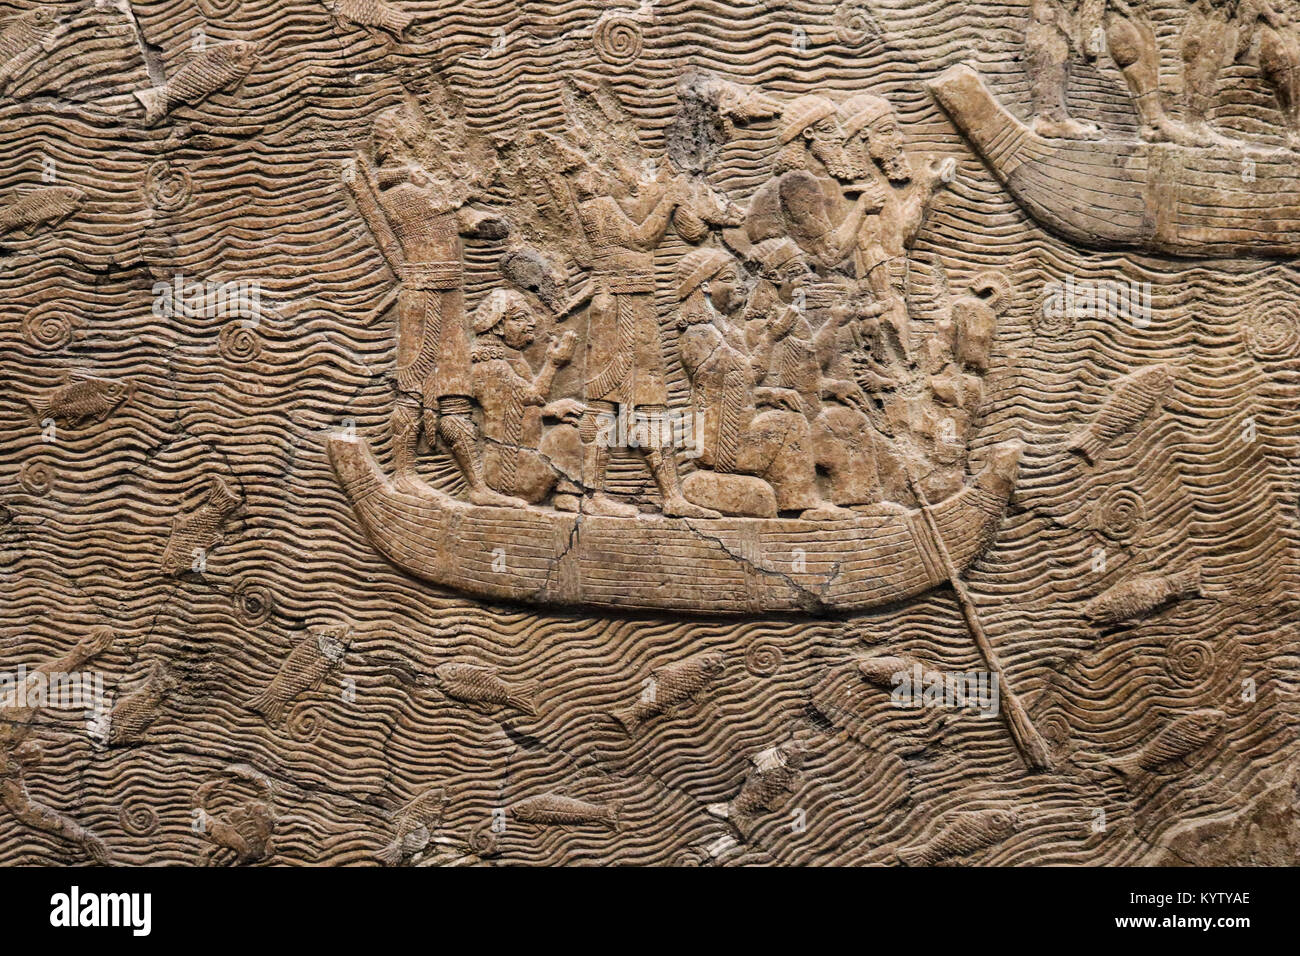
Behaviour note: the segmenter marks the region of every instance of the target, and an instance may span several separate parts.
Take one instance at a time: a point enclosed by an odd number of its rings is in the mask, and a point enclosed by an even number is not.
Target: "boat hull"
[[[399,569],[432,583],[484,599],[542,605],[726,615],[769,613],[821,614],[870,608],[912,598],[949,580],[947,570],[920,510],[831,521],[737,518],[693,520],[650,515],[617,519],[541,509],[474,506],[427,486],[416,490],[400,488],[381,471],[366,442],[332,437],[327,448],[330,463],[369,541]],[[1006,442],[992,450],[987,466],[965,489],[931,508],[954,564],[962,571],[993,541],[1017,476],[1021,442]]]
[[[1047,139],[1035,133],[1002,106],[973,69],[958,64],[927,83],[932,94],[989,167],[1031,217],[1051,231],[1079,245],[1108,249],[1118,246],[1183,257],[1208,258],[1253,257],[1285,258],[1300,255],[1300,155],[1288,150],[1258,150],[1236,145],[1195,147],[1137,141]]]

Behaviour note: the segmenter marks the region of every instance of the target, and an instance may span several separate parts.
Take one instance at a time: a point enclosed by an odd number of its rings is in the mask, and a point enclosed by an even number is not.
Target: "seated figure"
[[[688,253],[679,263],[677,277],[681,360],[690,381],[697,424],[698,470],[684,484],[685,495],[702,499],[695,503],[724,512],[770,516],[775,512],[798,512],[804,519],[817,520],[845,517],[846,513],[827,504],[818,493],[810,427],[800,394],[790,387],[760,385],[768,374],[775,346],[787,331],[772,323],[753,331],[754,346],[746,342],[746,331],[738,322],[743,309],[740,270],[734,258],[721,249],[701,248]],[[756,477],[770,486],[775,502],[763,509],[764,488],[753,494]],[[753,476],[746,481],[732,481],[720,476]]]
[[[535,340],[536,317],[526,299],[514,290],[494,289],[481,302],[473,315],[474,344],[471,357],[474,398],[483,411],[482,433],[486,443],[483,456],[485,480],[493,490],[534,503],[542,501],[571,470],[575,472],[580,454],[577,428],[567,424],[550,429],[543,440],[542,421],[546,417],[572,423],[582,415],[583,404],[575,399],[563,398],[547,403],[557,369],[571,361],[576,345],[576,334],[571,329],[550,344],[542,368],[535,374],[521,351]]]

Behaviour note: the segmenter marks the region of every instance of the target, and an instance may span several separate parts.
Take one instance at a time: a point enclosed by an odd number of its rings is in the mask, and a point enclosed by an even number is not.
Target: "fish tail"
[[[1105,447],[1105,442],[1093,426],[1088,426],[1076,432],[1067,439],[1065,447],[1067,451],[1075,452],[1080,455],[1090,464],[1094,464],[1097,458]]]
[[[133,93],[145,109],[145,124],[151,126],[161,121],[167,113],[167,101],[164,87],[153,87],[148,89],[136,91]]]
[[[513,707],[526,713],[530,716],[536,716],[537,712],[535,699],[539,688],[539,681],[531,680],[520,684],[507,695],[507,702]]]
[[[205,501],[222,511],[228,511],[238,503],[239,499],[229,488],[221,476],[213,475],[209,481],[209,491]]]
[[[1123,757],[1106,759],[1101,762],[1101,766],[1115,773],[1126,781],[1131,779],[1141,770],[1135,756]]]
[[[387,11],[383,18],[385,22],[385,26],[389,28],[396,34],[402,34],[410,25],[415,18],[413,14],[394,9]]]
[[[272,689],[268,688],[249,702],[250,708],[263,714],[270,723],[278,725],[283,715],[285,702],[272,693]]]
[[[386,865],[393,866],[398,865],[401,861],[402,857],[401,846],[401,840],[398,839],[376,852],[375,857]]]
[[[926,866],[929,862],[927,849],[925,845],[899,848],[895,854],[900,863],[909,867]]]
[[[706,806],[706,811],[710,814],[720,819],[729,819],[731,815],[731,810],[730,803],[711,803]]]
[[[1177,593],[1187,596],[1202,596],[1202,582],[1201,569],[1199,565],[1195,565],[1187,569],[1170,576],[1170,584]]]
[[[612,828],[616,831],[623,831],[623,823],[621,816],[623,806],[621,801],[615,801],[608,805],[609,809],[609,822]]]
[[[48,392],[35,397],[26,397],[24,400],[32,409],[38,420],[43,420],[49,413],[52,403],[52,398]]]
[[[640,724],[641,720],[636,713],[635,708],[628,708],[623,710],[611,712],[611,716],[623,727],[625,732],[629,737],[634,736]]]

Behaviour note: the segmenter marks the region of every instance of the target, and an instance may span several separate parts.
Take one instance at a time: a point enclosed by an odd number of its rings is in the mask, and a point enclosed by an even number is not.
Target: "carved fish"
[[[173,519],[171,535],[162,558],[161,566],[164,573],[177,574],[190,569],[199,553],[208,551],[221,540],[224,522],[239,506],[240,500],[218,476],[210,478],[210,489],[204,500],[192,514],[178,515]]]
[[[250,708],[263,714],[274,725],[281,720],[286,705],[300,695],[319,686],[328,673],[340,665],[351,642],[350,629],[343,625],[319,628],[300,641],[290,654],[268,686],[249,703]]]
[[[796,779],[805,759],[805,750],[795,740],[785,744],[769,748],[751,757],[751,768],[739,793],[730,802],[710,804],[706,809],[713,815],[726,820],[733,826],[743,839],[747,839],[754,826],[754,815],[775,809],[779,800],[795,789]]]
[[[1222,732],[1226,718],[1225,712],[1214,709],[1199,709],[1181,716],[1166,726],[1136,753],[1125,757],[1108,759],[1102,765],[1127,779],[1142,771],[1152,772],[1159,769],[1165,764],[1181,758],[1206,745]]]
[[[725,666],[725,656],[720,652],[705,652],[653,670],[646,687],[635,705],[613,714],[630,736],[635,734],[640,724],[647,719],[662,713],[691,698],[722,672]]]
[[[19,190],[10,203],[0,210],[0,236],[16,230],[29,230],[38,225],[58,223],[69,216],[81,206],[85,199],[85,194],[78,188],[66,186],[44,186]]]
[[[4,84],[10,77],[32,60],[32,54],[42,47],[49,49],[57,35],[62,32],[63,26],[54,12],[47,8],[39,7],[9,19],[0,32],[0,85]]]
[[[434,674],[442,691],[448,696],[472,706],[483,713],[493,705],[509,705],[532,716],[536,715],[535,695],[539,685],[535,680],[512,685],[501,679],[495,668],[477,664],[453,662],[435,666]]]
[[[916,667],[920,666],[924,672],[930,669],[913,658],[906,656],[882,656],[865,657],[859,661],[857,666],[860,674],[867,682],[882,688],[891,688],[897,685],[894,676],[901,673],[911,674]]]
[[[135,96],[145,108],[145,126],[157,125],[176,107],[196,104],[214,92],[234,86],[246,78],[258,60],[255,44],[247,41],[233,41],[212,46],[198,53],[182,67],[162,86],[135,92]]]
[[[519,821],[540,825],[564,825],[602,823],[616,830],[621,829],[620,819],[621,803],[598,804],[555,793],[548,793],[518,801],[510,806],[509,813]]]
[[[1173,574],[1150,572],[1138,574],[1107,589],[1087,602],[1083,612],[1094,622],[1104,625],[1116,624],[1144,616],[1171,601],[1201,595],[1201,573],[1198,566]]]
[[[120,700],[109,713],[108,746],[121,746],[135,743],[142,739],[145,730],[161,715],[163,701],[180,685],[161,662],[155,662],[142,686]]]
[[[1121,435],[1131,430],[1157,407],[1169,391],[1174,381],[1172,369],[1168,365],[1156,364],[1141,369],[1120,378],[1099,412],[1090,424],[1068,438],[1065,446],[1067,450],[1078,453],[1091,464],[1109,444]]]
[[[387,865],[397,865],[406,857],[419,852],[427,847],[431,838],[431,831],[440,824],[446,802],[445,790],[435,787],[425,791],[394,814],[394,841],[379,851],[375,856]]]
[[[928,866],[946,858],[967,854],[1003,840],[1019,828],[1019,819],[1014,811],[997,809],[955,811],[944,816],[938,833],[926,843],[900,849],[895,853],[900,862],[907,866]]]
[[[130,385],[108,378],[95,376],[84,370],[76,370],[70,374],[63,384],[36,397],[27,400],[40,421],[51,418],[79,425],[90,417],[101,421],[126,400],[130,392]]]
[[[392,4],[377,0],[337,0],[333,7],[334,15],[339,19],[366,27],[378,27],[396,36],[400,37],[414,19],[414,15],[406,12]]]

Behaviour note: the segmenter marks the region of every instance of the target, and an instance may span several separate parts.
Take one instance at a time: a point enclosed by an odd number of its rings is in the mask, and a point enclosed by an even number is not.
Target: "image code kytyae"
[[[359,866],[1101,866],[1296,865],[1300,854],[1300,6],[1286,0],[679,0],[0,0],[0,751],[0,865]]]

